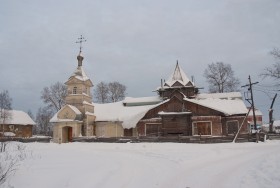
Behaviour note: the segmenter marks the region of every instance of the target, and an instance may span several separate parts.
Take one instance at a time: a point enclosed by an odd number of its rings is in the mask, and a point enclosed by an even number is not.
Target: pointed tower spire
[[[80,43],[80,49],[79,53],[77,57],[78,62],[78,66],[82,66],[82,62],[84,58],[82,55],[82,43],[87,41],[85,39],[81,34],[80,39],[79,37],[77,42],[76,40],[76,43]]]
[[[178,60],[176,62],[176,66],[174,71],[169,78],[165,83],[166,84],[171,87],[177,82],[178,82],[184,86],[186,86],[190,81],[186,74],[184,72],[179,65]]]
[[[179,65],[179,63],[177,59],[175,69],[167,81],[164,81],[164,84],[161,84],[161,88],[160,86],[157,90],[158,93],[163,99],[170,98],[172,93],[176,90],[179,91],[187,97],[193,97],[196,93],[197,95],[198,90],[194,84],[187,76],[183,70]]]

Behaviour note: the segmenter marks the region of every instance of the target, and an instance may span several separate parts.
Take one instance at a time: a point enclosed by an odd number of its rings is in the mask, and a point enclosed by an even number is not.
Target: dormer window
[[[74,87],[73,90],[73,94],[77,94],[77,87]]]

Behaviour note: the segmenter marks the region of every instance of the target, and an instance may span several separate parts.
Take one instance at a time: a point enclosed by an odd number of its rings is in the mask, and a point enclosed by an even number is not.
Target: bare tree
[[[36,120],[31,110],[29,109],[27,113],[34,122],[36,121]],[[38,130],[36,128],[38,127],[35,125],[33,126],[32,127],[32,134],[37,134],[36,130]]]
[[[232,69],[230,64],[225,64],[222,62],[218,62],[210,64],[207,67],[204,72],[204,77],[206,78],[209,85],[209,92],[214,93],[220,92],[218,93],[228,92],[237,91],[237,88],[240,83],[239,79],[234,76],[234,72]]]
[[[100,82],[96,87],[94,91],[94,95],[97,102],[102,103],[112,102],[116,102],[121,100],[124,99],[124,98],[126,94],[126,86],[117,82],[112,82],[108,83],[108,84],[104,82]]]
[[[121,84],[118,82],[112,82],[108,84],[108,88],[109,92],[108,95],[111,102],[116,102],[121,100],[125,98],[125,96],[126,86],[122,84]]]
[[[265,78],[267,77],[272,78],[276,80],[280,80],[280,62],[278,62],[280,61],[276,62],[270,67],[266,67],[262,73],[261,72],[261,76]],[[274,48],[270,53],[276,60],[280,60],[280,49],[278,48]],[[280,86],[280,83],[279,84]]]
[[[54,114],[54,111],[50,108],[47,106],[42,108],[40,107],[38,110],[36,116],[36,126],[37,124],[36,130],[38,134],[42,134],[48,136],[52,135],[51,129],[52,131],[50,120]]]
[[[67,94],[67,87],[63,84],[59,82],[58,82],[48,87],[43,88],[43,89],[41,93],[41,99],[43,99],[44,103],[45,103],[50,107],[57,111],[59,111],[65,104],[65,98]]]
[[[5,90],[0,93],[0,122],[2,125],[2,134],[4,134],[4,126],[6,122],[6,120],[11,119],[12,117],[11,111],[12,107],[12,99],[9,95],[9,92],[6,90]]]
[[[102,103],[106,103],[108,100],[108,94],[109,90],[108,88],[108,84],[105,83],[105,82],[101,82],[97,84],[95,89],[94,92],[94,96],[96,100],[96,102]]]

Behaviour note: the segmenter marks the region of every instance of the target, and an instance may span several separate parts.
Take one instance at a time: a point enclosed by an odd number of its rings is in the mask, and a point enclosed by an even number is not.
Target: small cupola
[[[81,65],[82,67],[82,62],[84,58],[81,53],[81,51],[80,51],[77,57],[78,63],[79,68]]]

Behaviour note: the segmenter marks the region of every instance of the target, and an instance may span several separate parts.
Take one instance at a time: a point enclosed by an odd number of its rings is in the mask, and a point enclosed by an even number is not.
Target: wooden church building
[[[198,89],[192,81],[186,75],[177,62],[176,66],[169,79],[163,83],[157,90],[158,96],[134,98],[128,96],[122,101],[104,104],[97,104],[92,101],[91,92],[93,85],[91,81],[83,69],[82,65],[83,57],[80,52],[78,56],[78,67],[70,77],[66,83],[68,90],[68,94],[66,98],[66,104],[51,120],[53,127],[53,140],[56,142],[69,142],[73,137],[86,136],[106,137],[145,136],[168,136],[172,135],[195,136],[199,135],[212,136],[218,136],[232,134],[236,133],[245,117],[246,117],[247,109],[242,99],[242,95],[238,92],[224,93],[199,94]],[[240,131],[244,133],[248,133],[248,128],[245,124]]]

